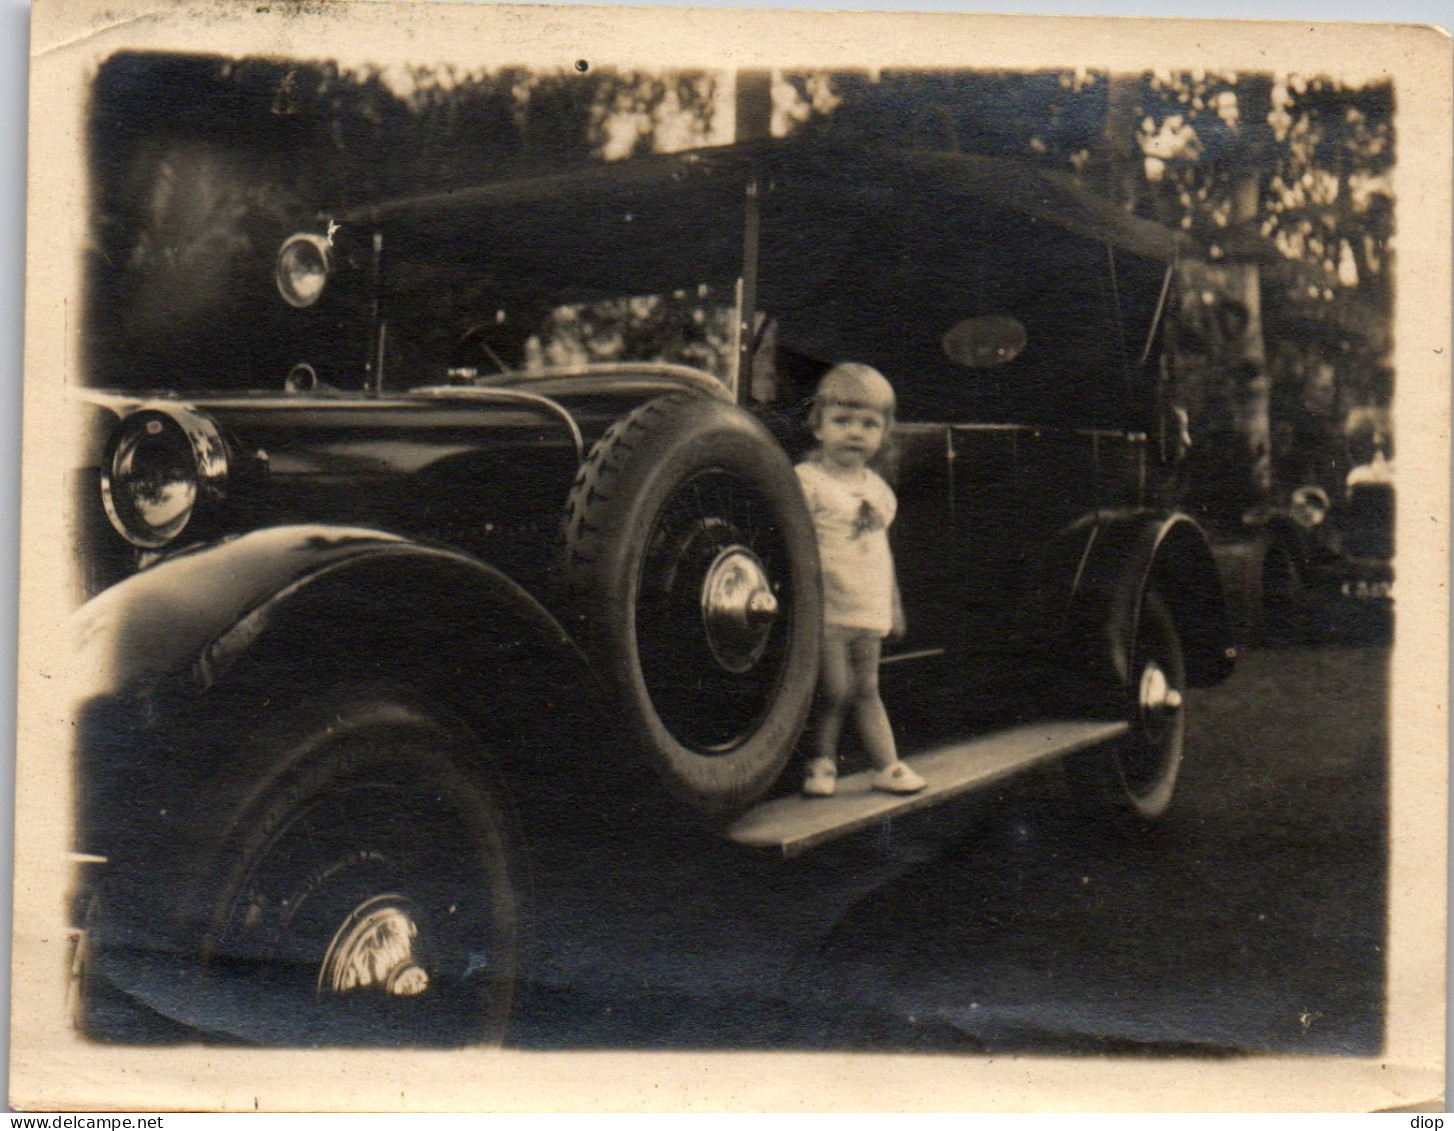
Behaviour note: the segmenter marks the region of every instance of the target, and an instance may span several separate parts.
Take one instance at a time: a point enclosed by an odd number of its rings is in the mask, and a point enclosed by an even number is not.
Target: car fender
[[[276,632],[283,620],[307,608],[312,595],[346,577],[359,585],[369,582],[398,591],[394,577],[462,585],[479,601],[478,616],[505,615],[534,642],[556,653],[579,654],[562,627],[531,595],[497,569],[466,554],[418,543],[377,530],[309,524],[265,529],[165,559],[101,593],[79,609],[73,621],[78,668],[89,696],[119,695],[157,677],[185,675],[204,688],[218,682],[257,641]],[[409,603],[459,603],[458,591],[451,586],[424,584]],[[358,592],[361,607],[373,606],[374,617],[391,615],[374,596]]]
[[[1130,655],[1145,592],[1154,585],[1170,606],[1185,653],[1188,681],[1193,687],[1218,683],[1229,675],[1236,655],[1223,587],[1208,540],[1198,524],[1183,513],[1107,512],[1099,515],[1085,547],[1070,598],[1063,636],[1077,653],[1103,669],[1106,663],[1121,686],[1129,679]]]
[[[212,789],[243,734],[289,702],[350,686],[404,689],[422,704],[464,719],[509,762],[559,748],[562,734],[606,733],[610,716],[584,658],[555,619],[528,593],[494,567],[470,556],[370,530],[310,525],[270,528],[164,560],[103,592],[76,613],[76,626],[87,693],[77,720],[82,850],[106,854],[118,837],[169,836],[167,822]],[[240,782],[267,773],[269,766],[228,768]]]

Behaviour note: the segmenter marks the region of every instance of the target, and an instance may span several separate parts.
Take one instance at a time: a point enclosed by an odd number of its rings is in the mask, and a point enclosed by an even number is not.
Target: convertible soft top
[[[964,209],[984,208],[1020,214],[1140,257],[1167,261],[1201,252],[1191,236],[1133,215],[1078,185],[1070,176],[1004,158],[966,153],[856,145],[852,143],[784,140],[723,146],[587,166],[555,174],[476,185],[455,191],[417,195],[374,204],[335,216],[340,224],[374,227],[464,213],[524,206],[596,206],[611,201],[680,205],[687,188],[736,195],[753,176],[769,187],[790,185],[841,200],[846,208],[868,205],[889,206],[899,196],[928,197]]]
[[[739,279],[758,323],[772,322],[778,345],[822,363],[852,357],[881,367],[931,419],[964,403],[968,371],[945,354],[946,335],[966,320],[991,316],[1012,319],[1026,328],[1027,348],[968,395],[985,418],[1108,425],[1121,422],[1161,303],[1168,263],[1198,250],[1187,235],[1127,213],[1061,175],[1006,159],[970,154],[792,140],[746,144],[638,159],[387,202],[333,218],[346,232],[378,234],[383,248],[382,297],[402,327],[440,318],[451,301],[464,311],[508,310],[511,323],[529,326],[560,305],[705,288],[728,301]]]

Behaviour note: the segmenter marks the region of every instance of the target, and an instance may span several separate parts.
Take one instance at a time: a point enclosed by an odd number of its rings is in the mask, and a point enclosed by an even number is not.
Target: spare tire
[[[563,574],[575,629],[589,657],[625,713],[628,732],[672,795],[696,809],[718,812],[738,810],[761,796],[781,772],[808,716],[816,684],[822,613],[815,535],[791,462],[761,422],[730,404],[681,392],[645,402],[609,428],[582,466],[569,496],[564,527]]]

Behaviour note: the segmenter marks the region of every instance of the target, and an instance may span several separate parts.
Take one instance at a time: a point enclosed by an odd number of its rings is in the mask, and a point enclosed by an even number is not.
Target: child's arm
[[[890,561],[892,596],[892,623],[888,639],[896,641],[903,639],[907,632],[907,623],[903,607],[901,593],[897,578],[897,570],[891,552]],[[897,501],[892,492],[885,484],[890,503],[889,522],[891,523],[897,509]]]

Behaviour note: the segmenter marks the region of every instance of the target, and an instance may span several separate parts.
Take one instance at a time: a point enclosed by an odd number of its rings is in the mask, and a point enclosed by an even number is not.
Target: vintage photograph
[[[630,1065],[753,1053],[784,1089],[826,1073],[992,1072],[1009,1057],[1055,1067],[1017,1103],[1034,1109],[1103,1072],[1128,1078],[1092,1106],[1124,1105],[1144,1074],[1152,1107],[1176,1106],[1185,1065],[1253,1083],[1205,1098],[1206,1106],[1318,1105],[1322,1079],[1341,1079],[1348,1111],[1419,1104],[1442,1093],[1445,749],[1442,714],[1447,524],[1410,534],[1409,513],[1447,515],[1448,355],[1413,346],[1448,342],[1448,262],[1431,268],[1407,217],[1434,201],[1448,246],[1448,46],[1418,29],[1341,29],[1282,57],[1180,36],[1111,49],[1090,20],[1081,54],[994,48],[1037,21],[636,12],[628,22],[663,30],[652,52],[597,33],[590,14],[398,4],[335,11],[228,4],[136,17],[38,10],[35,99],[57,93],[32,182],[23,585],[18,807],[14,1088],[60,1105],[287,1107],[312,1075],[341,1082],[321,1107],[423,1107],[526,1102],[464,1066],[569,1064],[545,1053],[620,1055],[615,1107],[699,1102],[631,1093]],[[60,1055],[134,1091],[64,1093]],[[895,1094],[894,1106],[980,1106],[965,1090]],[[811,49],[826,17],[853,33],[850,48]]]

